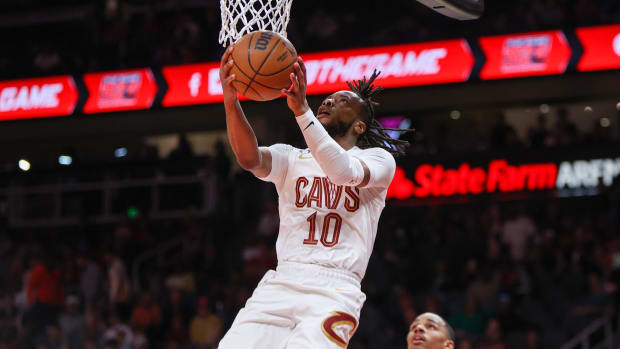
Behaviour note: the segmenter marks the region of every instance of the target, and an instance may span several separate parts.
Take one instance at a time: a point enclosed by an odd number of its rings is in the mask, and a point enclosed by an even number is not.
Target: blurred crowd
[[[275,242],[279,224],[277,197],[273,184],[261,182],[247,172],[230,173],[230,160],[222,154],[206,164],[218,177],[215,211],[200,217],[188,206],[184,219],[151,220],[142,208],[113,225],[84,224],[62,228],[20,229],[3,226],[0,235],[0,348],[73,349],[213,349],[266,270],[276,267]],[[443,315],[456,330],[458,348],[495,349],[556,348],[595,319],[618,313],[618,288],[620,284],[620,241],[617,229],[620,223],[620,189],[617,184],[596,196],[565,198],[538,196],[511,201],[495,197],[479,198],[468,203],[401,207],[388,203],[380,222],[375,247],[362,288],[368,297],[361,316],[359,328],[349,347],[353,349],[372,348],[403,349],[409,325],[418,314],[429,311]],[[173,153],[184,160],[192,155],[186,144]],[[186,202],[181,194],[172,199],[182,206]]]
[[[210,61],[217,60],[222,51],[217,39],[221,24],[219,2],[211,0],[200,1],[163,0],[151,1],[131,0],[47,1],[29,0],[3,3],[0,7],[9,19],[0,28],[0,32],[5,39],[0,62],[0,79],[106,70]],[[361,5],[344,2],[321,1],[297,1],[293,3],[288,35],[299,51],[304,52],[436,40],[467,36],[489,35],[612,23],[620,23],[620,4],[613,0],[552,0],[488,1],[485,15],[477,21],[459,22],[434,14],[422,5],[410,0],[365,3]]]
[[[605,147],[617,142],[620,137],[617,116],[601,117],[599,113],[571,113],[565,108],[561,106],[551,112],[539,113],[530,121],[526,121],[529,116],[519,112],[518,117],[508,119],[504,111],[490,111],[481,113],[452,111],[457,114],[458,118],[453,118],[454,114],[429,117],[424,116],[412,117],[412,125],[417,132],[401,135],[401,138],[406,139],[412,144],[410,154],[414,156],[428,154],[469,152],[480,153],[490,151],[502,151],[517,152],[576,147],[576,146],[595,147]]]

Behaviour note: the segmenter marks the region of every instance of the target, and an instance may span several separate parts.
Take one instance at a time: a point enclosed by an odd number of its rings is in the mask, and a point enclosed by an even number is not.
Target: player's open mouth
[[[329,115],[329,112],[325,106],[320,106],[317,111],[317,118],[326,117]]]
[[[425,341],[424,337],[419,335],[414,337],[413,342],[414,345],[421,344]]]

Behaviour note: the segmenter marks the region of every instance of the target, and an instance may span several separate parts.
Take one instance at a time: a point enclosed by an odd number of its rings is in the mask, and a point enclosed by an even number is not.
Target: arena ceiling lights
[[[150,68],[85,74],[82,78],[86,89],[78,89],[72,76],[62,76],[17,80],[0,82],[0,121],[9,120],[74,115],[76,108],[84,114],[113,112],[124,110],[148,109],[160,100],[163,107],[216,103],[223,101],[218,62],[163,67],[161,77],[158,81]],[[324,94],[346,87],[345,81],[368,75],[376,68],[383,71],[377,83],[387,88],[466,82],[471,79],[472,69],[476,60],[468,42],[464,39],[302,54],[308,70],[308,94]],[[545,75],[564,74],[567,70],[583,72],[599,70],[620,69],[620,25],[576,28],[575,33],[583,49],[582,57],[573,57],[579,50],[572,48],[563,31],[558,30],[530,33],[482,37],[477,42],[483,50],[485,61],[478,77],[482,80],[502,79]],[[572,58],[579,61],[574,68],[568,65]]]

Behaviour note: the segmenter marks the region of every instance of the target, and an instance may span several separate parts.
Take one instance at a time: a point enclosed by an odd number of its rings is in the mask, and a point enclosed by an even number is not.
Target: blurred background
[[[407,155],[396,160],[399,167],[381,219],[374,250],[362,288],[368,298],[350,348],[404,349],[408,326],[417,315],[427,311],[439,313],[457,330],[457,349],[620,348],[618,288],[620,280],[620,2],[614,0],[489,0],[482,19],[462,23],[439,15],[412,0],[373,2],[294,1],[287,35],[302,57],[350,57],[358,47],[381,53],[391,44],[423,56],[423,51],[456,42],[461,52],[445,51],[451,65],[425,69],[423,59],[407,81],[395,71],[382,82],[390,87],[379,97],[379,116],[386,127],[415,127],[416,132],[398,136],[413,143]],[[0,34],[4,40],[0,58],[0,152],[0,348],[73,349],[213,349],[266,270],[276,267],[275,242],[278,231],[277,195],[272,184],[262,182],[238,168],[227,141],[223,108],[216,84],[202,91],[224,48],[216,42],[221,24],[219,0],[5,0],[0,3]],[[283,100],[242,103],[261,145],[286,142],[303,148],[303,140]],[[331,90],[347,88],[338,78],[334,86],[320,89],[308,99],[314,110]],[[459,70],[445,79],[449,67]]]

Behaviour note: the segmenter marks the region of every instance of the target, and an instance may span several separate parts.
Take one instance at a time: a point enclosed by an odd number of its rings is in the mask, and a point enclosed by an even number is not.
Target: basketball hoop
[[[293,0],[220,0],[222,26],[219,35],[219,43],[226,47],[233,43],[244,35],[250,32],[260,30],[267,30],[275,32],[286,37],[286,30],[289,20],[291,6]]]

